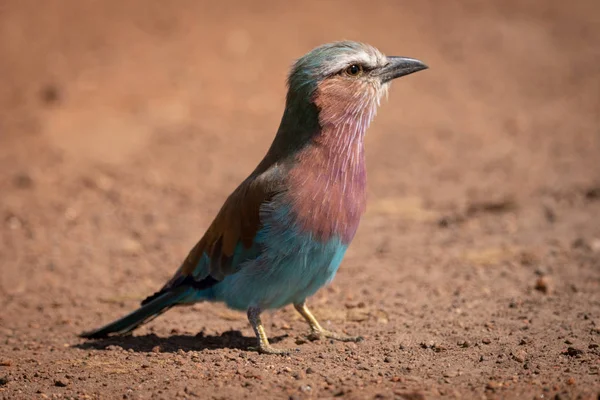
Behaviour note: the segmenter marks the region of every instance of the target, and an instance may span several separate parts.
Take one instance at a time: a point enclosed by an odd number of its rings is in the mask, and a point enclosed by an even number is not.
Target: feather
[[[281,180],[277,166],[272,165],[264,170],[264,164],[247,178],[228,198],[200,241],[195,245],[171,280],[165,285],[161,291],[167,291],[182,285],[189,285],[192,281],[200,283],[207,281],[205,289],[210,287],[237,271],[243,263],[255,258],[259,255],[259,250],[256,245],[255,238],[261,226],[260,213],[261,207],[270,202],[273,197],[281,191]]]
[[[111,334],[120,335],[127,334],[139,326],[153,319],[166,311],[175,305],[188,294],[189,289],[179,288],[180,289],[162,293],[146,303],[141,307],[127,315],[98,329],[80,334],[80,337],[87,338],[100,338],[110,336]]]

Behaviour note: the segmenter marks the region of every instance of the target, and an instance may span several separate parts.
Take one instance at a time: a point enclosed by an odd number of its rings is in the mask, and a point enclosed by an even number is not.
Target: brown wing
[[[202,238],[193,248],[175,275],[165,287],[169,287],[187,277],[192,277],[196,281],[204,279],[209,276],[218,281],[237,270],[240,259],[244,257],[238,253],[246,253],[253,247],[256,234],[261,227],[260,214],[261,206],[279,192],[280,188],[277,169],[274,168],[256,177],[248,177],[228,198]],[[198,267],[204,254],[208,257],[208,269],[198,277]]]

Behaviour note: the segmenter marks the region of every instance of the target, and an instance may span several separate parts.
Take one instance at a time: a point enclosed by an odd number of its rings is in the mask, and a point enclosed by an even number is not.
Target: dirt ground
[[[4,399],[70,398],[169,399],[291,398],[406,399],[454,398],[597,399],[600,392],[600,3],[596,1],[348,1],[330,2],[56,1],[0,1],[0,7],[0,395]],[[211,303],[174,309],[125,338],[85,342],[76,335],[125,314],[164,283],[203,232],[230,191],[252,170],[270,144],[282,113],[285,77],[291,61],[318,44],[346,38],[371,43],[387,53],[422,58],[431,69],[397,81],[366,137],[370,206],[333,284],[319,292],[309,303],[327,327],[366,337],[359,345],[305,340],[307,327],[291,307],[264,316],[277,347],[298,346],[302,352],[288,357],[260,355],[247,349],[255,341],[245,315]]]

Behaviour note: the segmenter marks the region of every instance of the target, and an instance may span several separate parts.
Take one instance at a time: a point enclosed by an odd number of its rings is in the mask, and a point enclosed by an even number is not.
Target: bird
[[[191,250],[173,276],[159,291],[142,301],[140,308],[107,325],[79,335],[89,339],[129,334],[136,328],[175,306],[207,301],[224,303],[231,309],[245,311],[257,339],[257,352],[265,354],[288,354],[299,349],[280,349],[271,345],[261,319],[261,312],[293,305],[310,326],[309,338],[345,341],[361,341],[361,336],[348,336],[324,329],[305,302],[322,287],[332,281],[358,227],[366,206],[366,173],[364,143],[365,134],[392,80],[429,68],[423,62],[409,57],[387,56],[371,45],[352,41],[338,41],[316,47],[294,62],[287,80],[287,93],[283,115],[274,139],[265,156],[254,170],[229,196],[203,236]]]

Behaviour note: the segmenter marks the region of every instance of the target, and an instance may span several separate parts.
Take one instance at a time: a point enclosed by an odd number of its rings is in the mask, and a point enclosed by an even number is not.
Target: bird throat
[[[320,111],[319,116],[320,132],[312,137],[309,143],[297,153],[295,166],[290,170],[288,198],[292,205],[292,210],[296,217],[296,223],[302,231],[310,232],[315,237],[323,242],[338,237],[344,244],[349,244],[355,234],[366,205],[366,170],[364,150],[364,139],[365,133],[376,111],[376,101],[364,102],[358,106],[348,107],[335,96],[317,96],[315,102]]]

